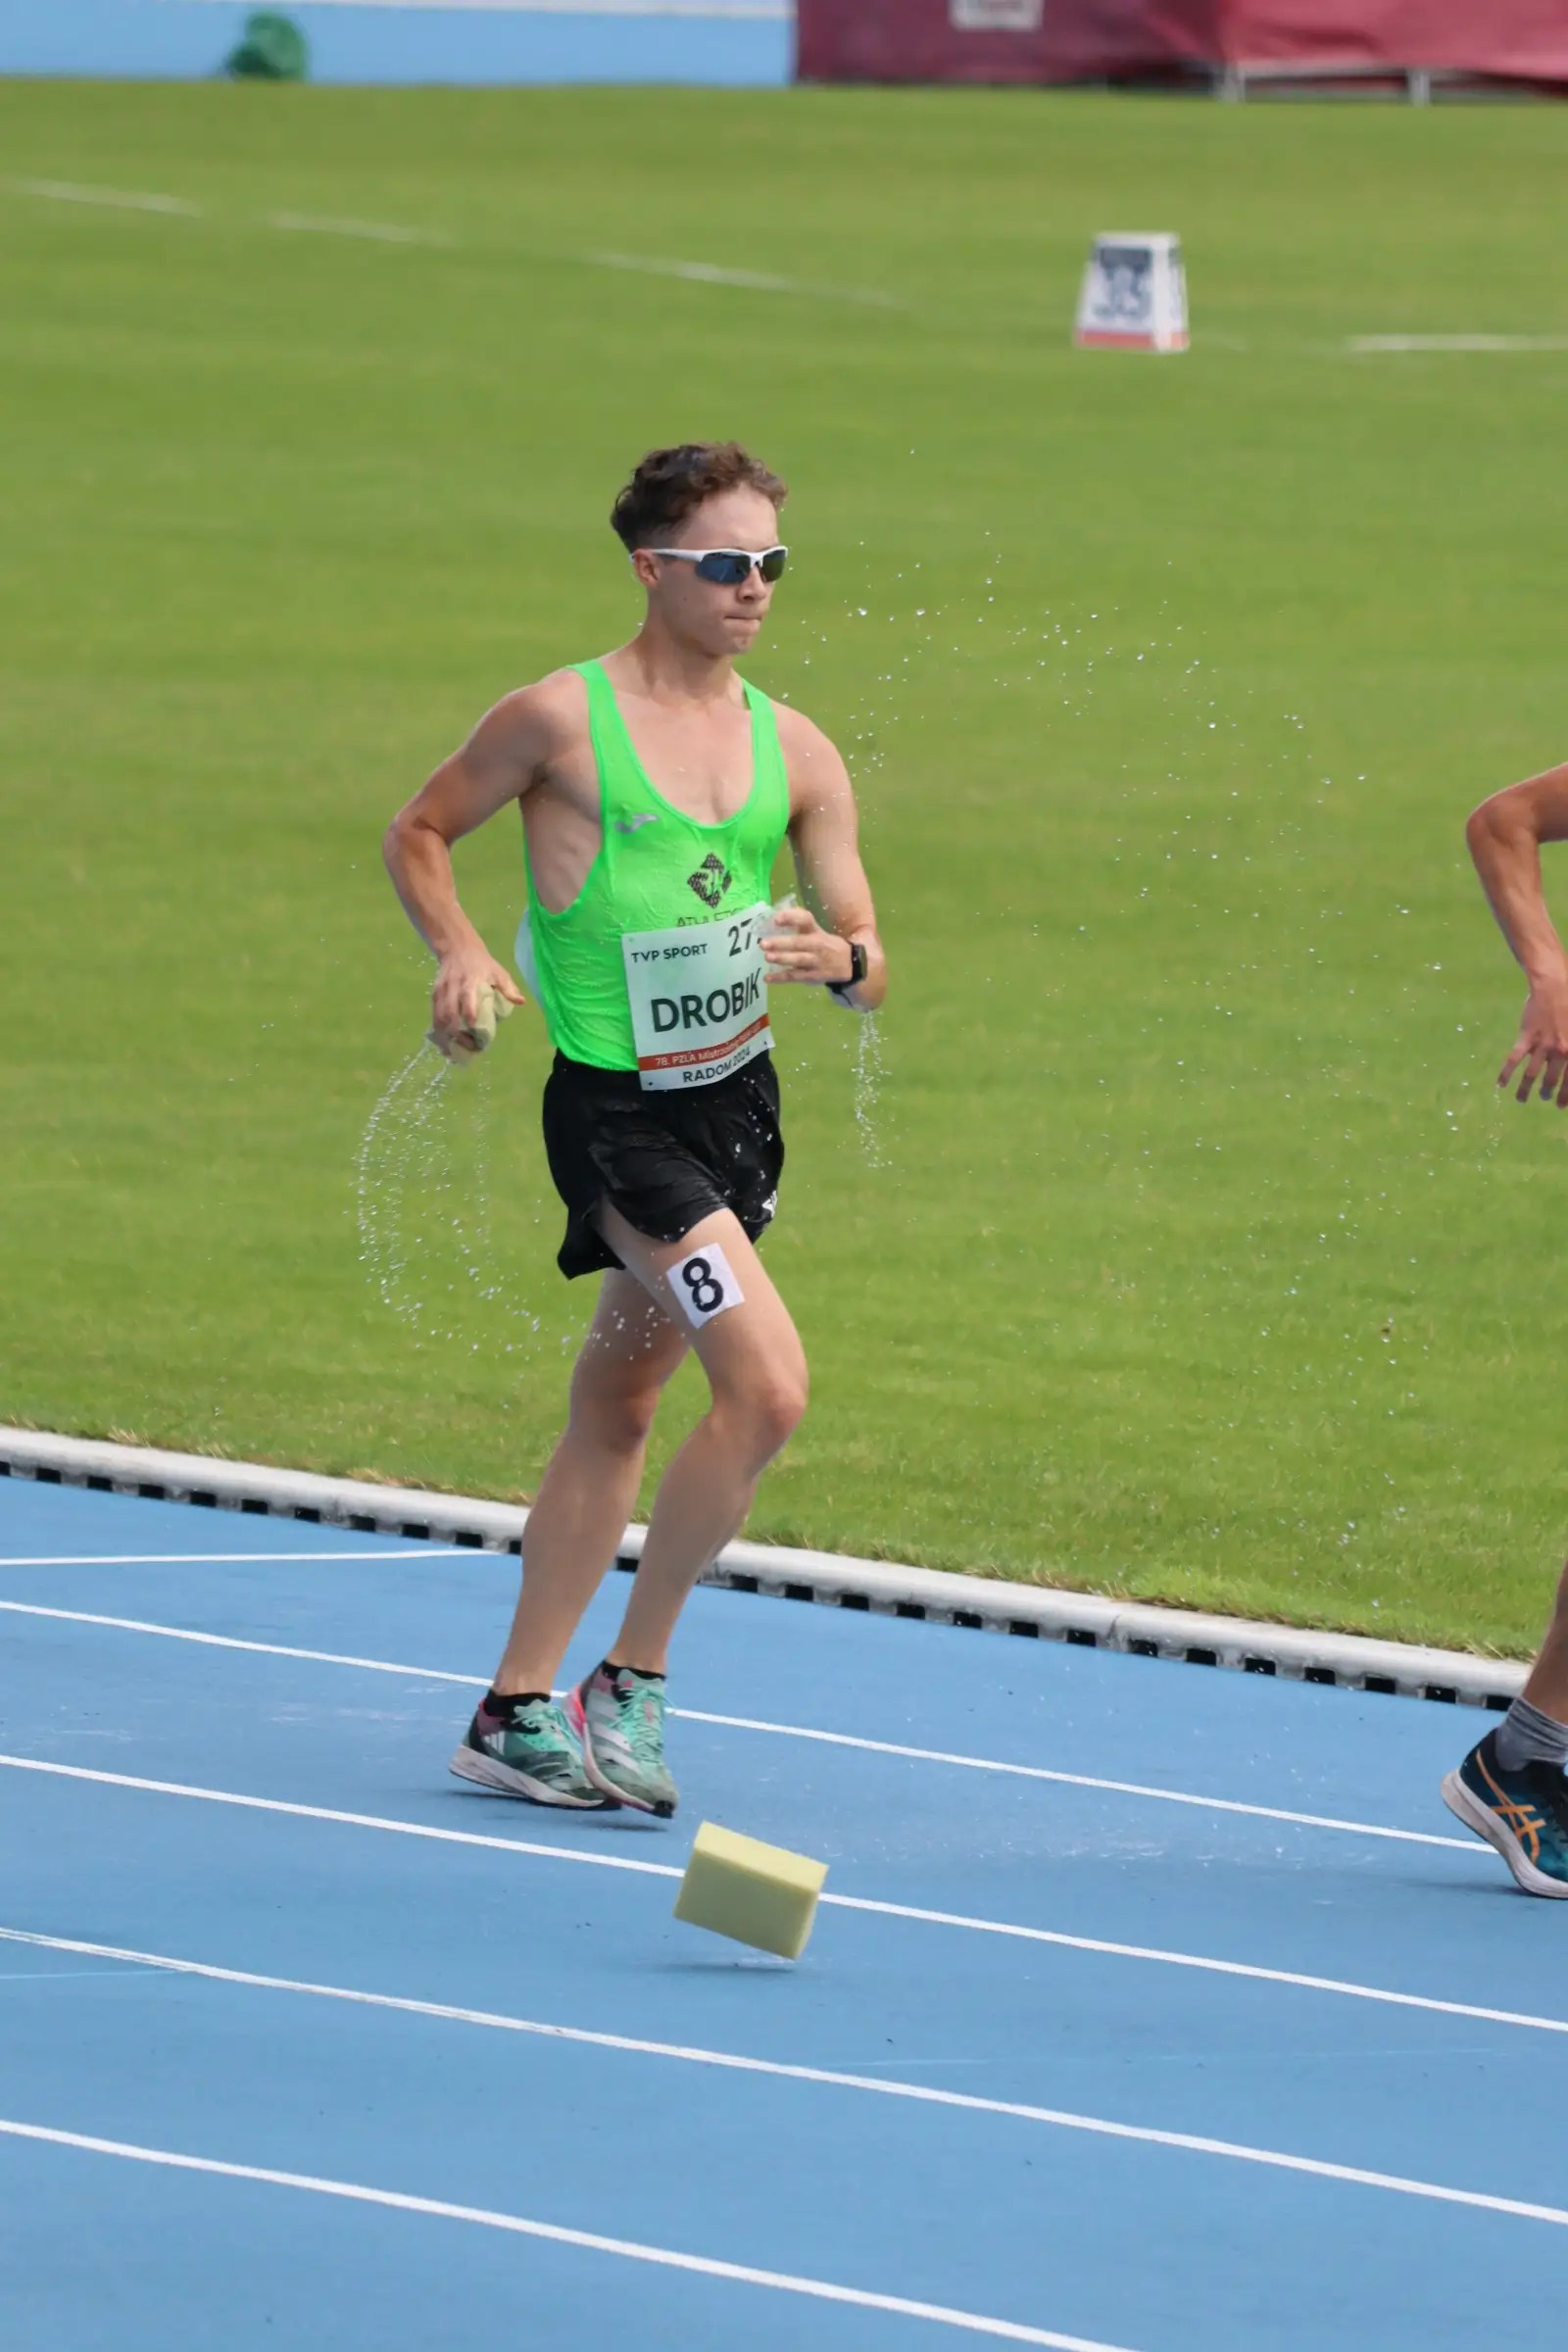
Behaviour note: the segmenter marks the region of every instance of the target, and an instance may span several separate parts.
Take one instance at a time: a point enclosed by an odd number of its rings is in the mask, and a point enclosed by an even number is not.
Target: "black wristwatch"
[[[841,983],[830,982],[826,984],[830,993],[842,1000],[848,991],[865,979],[868,968],[868,956],[866,948],[861,942],[845,940],[843,944],[849,946],[852,956],[852,972],[848,979]]]

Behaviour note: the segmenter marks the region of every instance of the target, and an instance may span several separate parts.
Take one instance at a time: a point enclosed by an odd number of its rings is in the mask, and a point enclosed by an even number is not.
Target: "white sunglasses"
[[[755,552],[729,548],[710,550],[652,547],[642,551],[662,558],[693,563],[698,577],[714,584],[737,585],[748,579],[754,565],[766,583],[776,582],[784,572],[788,552],[785,545],[776,545],[764,551]]]

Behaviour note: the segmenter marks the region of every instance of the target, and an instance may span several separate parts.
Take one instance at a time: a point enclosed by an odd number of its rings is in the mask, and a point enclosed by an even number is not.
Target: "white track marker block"
[[[1173,352],[1187,350],[1189,338],[1186,291],[1179,237],[1169,232],[1128,232],[1101,234],[1095,240],[1081,288],[1074,337],[1077,346]]]
[[[791,1960],[799,1958],[810,1935],[827,1865],[705,1822],[700,1825],[674,1908],[675,1918]]]

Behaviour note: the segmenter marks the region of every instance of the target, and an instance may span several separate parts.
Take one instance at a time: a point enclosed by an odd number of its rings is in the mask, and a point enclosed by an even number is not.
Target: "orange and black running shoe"
[[[1520,1887],[1530,1894],[1557,1898],[1568,1897],[1568,1784],[1561,1767],[1534,1760],[1508,1772],[1497,1762],[1495,1731],[1491,1731],[1442,1783],[1442,1796],[1453,1815],[1499,1852]]]

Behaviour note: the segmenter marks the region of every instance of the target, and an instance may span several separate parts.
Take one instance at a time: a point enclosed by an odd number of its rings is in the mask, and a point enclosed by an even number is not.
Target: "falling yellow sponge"
[[[790,1960],[800,1957],[810,1935],[828,1865],[705,1822],[700,1826],[674,1908],[674,1917]]]
[[[472,1061],[493,1043],[499,1020],[510,1015],[513,1005],[494,986],[487,984],[479,990],[477,1013],[471,1024],[443,1041],[433,1028],[427,1033],[427,1042],[437,1047],[449,1060],[460,1065]]]

